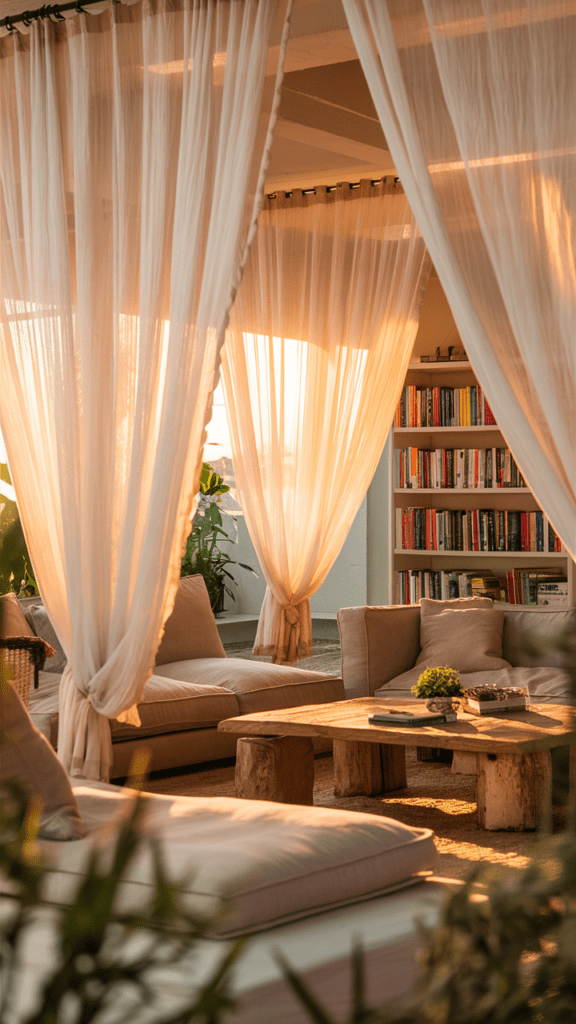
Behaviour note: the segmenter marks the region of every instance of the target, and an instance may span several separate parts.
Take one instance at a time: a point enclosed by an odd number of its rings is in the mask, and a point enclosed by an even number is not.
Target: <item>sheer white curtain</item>
[[[35,23],[29,36],[0,39],[2,427],[23,524],[41,594],[69,659],[61,686],[59,754],[72,776],[107,779],[111,761],[109,718],[139,724],[136,705],[151,670],[163,625],[174,603],[181,552],[199,476],[202,449],[226,322],[255,223],[268,157],[286,36],[287,0],[146,0],[133,6],[114,5],[96,17],[80,15],[63,24]]]
[[[374,183],[362,181],[358,189],[343,184],[331,191],[317,188],[314,194],[297,191],[266,200],[233,309],[223,353],[222,372],[239,497],[267,584],[254,652],[273,656],[276,662],[290,662],[311,652],[310,598],[324,580],[339,551],[376,468],[393,417],[415,337],[429,264],[424,244],[401,187],[390,178]]]
[[[576,555],[576,65],[576,7],[548,0],[416,0],[408,12],[401,0],[343,0],[352,34],[396,166],[434,262],[474,368],[524,476],[570,553]]]

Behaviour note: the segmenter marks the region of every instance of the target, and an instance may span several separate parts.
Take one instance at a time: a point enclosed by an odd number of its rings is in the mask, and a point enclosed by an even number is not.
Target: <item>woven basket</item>
[[[3,675],[5,670],[9,680],[25,705],[29,704],[29,693],[31,684],[37,685],[38,670],[43,666],[46,658],[53,655],[53,649],[41,638],[33,636],[0,638],[0,665]]]

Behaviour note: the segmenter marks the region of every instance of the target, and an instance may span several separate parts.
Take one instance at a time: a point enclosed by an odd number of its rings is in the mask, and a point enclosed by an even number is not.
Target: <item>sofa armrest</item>
[[[420,608],[416,605],[394,605],[390,606],[363,606],[339,609],[337,617],[341,640],[342,674],[347,699],[373,695],[376,690],[397,676],[413,667],[420,651]]]

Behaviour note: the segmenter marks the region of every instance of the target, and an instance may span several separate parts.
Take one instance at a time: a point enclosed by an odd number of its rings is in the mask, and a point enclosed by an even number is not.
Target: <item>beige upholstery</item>
[[[34,727],[20,698],[8,680],[0,677],[0,781],[17,781],[30,796],[38,796],[41,801],[39,836],[59,841],[72,840],[84,835],[85,829],[67,776],[54,751],[43,735]]]
[[[111,720],[113,759],[112,778],[120,778],[128,774],[137,744],[143,744],[150,755],[149,771],[169,769],[235,756],[237,737],[217,732],[219,721],[245,713],[342,700],[345,695],[341,677],[258,661],[227,658],[217,630],[203,578],[193,575],[180,580],[173,612],[167,622],[165,634],[159,649],[155,671],[146,684],[144,698],[138,705],[142,726],[138,728]],[[39,689],[31,694],[30,712],[35,725],[56,748],[58,740],[58,712],[60,675],[53,672],[41,672]],[[330,750],[331,741],[320,738],[315,741],[315,750]]]
[[[164,634],[156,655],[156,666],[196,658],[225,658],[226,654],[220,638],[203,577],[199,575],[180,578],[172,613],[165,623]]]
[[[418,873],[432,869],[437,855],[431,830],[411,827],[384,817],[324,808],[222,798],[155,796],[150,800],[145,829],[162,836],[163,860],[169,877],[184,878],[185,899],[192,912],[213,914],[224,906],[225,915],[211,934],[226,936],[255,931],[374,896],[413,882]],[[95,840],[105,844],[131,806],[123,790],[95,782],[73,787],[90,834],[64,853],[56,844],[42,843],[43,850],[50,855],[53,864],[46,895],[50,901],[66,903],[73,898]],[[142,855],[129,865],[122,881],[122,906],[140,909],[144,887],[150,887],[153,878],[149,857]]]
[[[0,621],[1,635],[3,638],[19,636],[33,636],[34,632],[27,619],[15,594],[11,593],[0,596]]]
[[[420,637],[421,650],[416,663],[422,670],[426,667],[447,666],[462,672],[497,670],[509,667],[509,663],[502,658],[503,610],[495,608],[456,607],[437,614],[421,614]]]
[[[341,641],[342,676],[347,699],[371,695],[391,679],[413,667],[419,654],[420,610],[418,606],[364,606],[339,609],[337,618]]]
[[[421,598],[419,602],[421,616],[436,615],[441,614],[446,611],[478,609],[485,609],[490,610],[493,606],[493,599],[484,597],[463,597],[445,600],[438,600],[425,598]]]
[[[416,663],[420,650],[420,608],[417,604],[391,606],[364,606],[341,609],[338,613],[338,623],[341,637],[342,673],[347,698],[377,694],[390,697],[408,696],[422,669]],[[550,639],[562,628],[576,629],[576,608],[554,612],[542,612],[523,607],[517,609],[503,608],[504,618],[502,656],[512,667],[501,671],[464,674],[461,681],[464,686],[475,685],[477,679],[489,680],[501,685],[527,685],[530,694],[542,702],[573,704],[567,674],[558,668],[558,656],[542,654],[541,659],[529,659],[521,649],[519,631],[525,631],[541,640]],[[533,667],[529,672],[528,665],[555,670],[538,673]]]
[[[227,658],[223,660],[201,659],[157,667],[157,674],[190,682],[202,682],[211,686],[218,686],[234,692],[240,710],[235,714],[246,714],[252,712],[321,703],[344,699],[345,695],[341,678],[323,673],[244,659]]]

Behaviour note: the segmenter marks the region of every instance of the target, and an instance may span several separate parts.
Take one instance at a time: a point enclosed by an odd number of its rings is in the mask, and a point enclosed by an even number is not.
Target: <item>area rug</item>
[[[478,828],[476,822],[475,777],[451,774],[451,765],[417,760],[415,748],[407,748],[407,788],[372,797],[363,796],[340,798],[334,797],[332,756],[326,755],[315,758],[314,804],[387,816],[411,825],[430,828],[434,831],[439,855],[435,873],[444,877],[463,879],[480,862],[501,867],[504,871],[516,871],[526,866],[538,837],[538,833],[488,832]],[[145,786],[151,792],[175,795],[235,797],[234,764],[230,761],[213,766],[200,766],[177,773],[157,773]],[[340,652],[338,643],[315,640],[311,657],[299,662],[299,667],[332,673],[340,673]],[[249,642],[225,645],[228,656],[254,659]],[[556,828],[562,825],[562,814],[559,809],[555,814]]]

